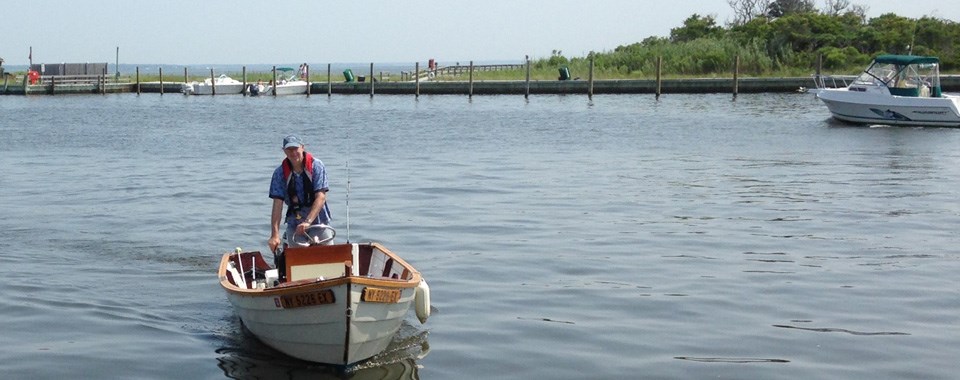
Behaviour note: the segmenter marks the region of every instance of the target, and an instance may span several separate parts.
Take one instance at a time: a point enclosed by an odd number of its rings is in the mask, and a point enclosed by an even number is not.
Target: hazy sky
[[[469,1],[379,0],[334,2],[315,0],[46,0],[6,4],[0,27],[0,55],[8,65],[25,65],[32,45],[34,63],[81,62],[115,62],[118,46],[120,64],[200,64],[209,63],[252,64],[358,62],[423,62],[432,57],[444,63],[475,61],[521,61],[526,54],[536,59],[549,56],[552,50],[561,50],[565,56],[582,56],[592,51],[606,51],[653,36],[665,36],[692,14],[714,15],[721,25],[732,19],[732,11],[726,0],[601,0],[595,1],[573,0],[479,0]],[[850,0],[868,7],[868,17],[890,12],[909,17],[932,16],[960,21],[960,0],[905,1],[901,0]]]

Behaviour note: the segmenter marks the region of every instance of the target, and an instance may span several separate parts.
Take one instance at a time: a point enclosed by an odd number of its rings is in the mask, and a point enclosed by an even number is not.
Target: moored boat
[[[222,255],[218,273],[220,283],[243,323],[259,340],[283,353],[302,360],[337,365],[349,365],[368,359],[384,350],[397,332],[410,308],[415,308],[417,317],[423,324],[430,313],[429,288],[419,272],[398,256],[379,243],[370,242],[327,245],[291,246],[284,250],[277,268],[271,268],[259,252],[233,252]]]
[[[279,79],[275,85],[272,81],[258,90],[260,95],[293,95],[306,94],[307,92],[308,82],[299,78],[295,75],[289,75],[288,77]],[[284,70],[293,70],[288,68],[278,68],[277,71]],[[276,92],[274,94],[274,87]]]
[[[182,85],[181,92],[187,95],[211,95],[215,93],[217,95],[232,94],[238,94],[242,93],[244,86],[243,82],[234,79],[225,75],[221,75],[213,80],[209,77],[202,82],[196,82],[186,83]]]
[[[834,118],[847,122],[907,126],[935,126],[960,127],[960,97],[942,93],[939,74],[939,61],[938,57],[901,55],[880,55],[848,86],[837,88],[827,88],[825,78],[817,78],[817,98],[824,102]]]

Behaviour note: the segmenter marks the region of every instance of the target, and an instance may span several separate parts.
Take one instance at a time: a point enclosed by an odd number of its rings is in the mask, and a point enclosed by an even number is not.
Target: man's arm
[[[309,212],[305,221],[297,226],[297,233],[303,234],[306,230],[318,216],[325,202],[326,192],[321,190],[316,192],[315,195],[314,202]]]
[[[280,199],[273,198],[273,205],[271,215],[271,226],[272,230],[270,239],[268,241],[268,245],[272,252],[276,251],[280,244],[280,228],[282,212],[284,201]]]

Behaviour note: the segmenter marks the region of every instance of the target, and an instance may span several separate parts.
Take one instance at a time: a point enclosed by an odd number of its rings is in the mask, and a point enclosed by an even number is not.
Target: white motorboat
[[[211,95],[215,93],[217,95],[232,94],[238,94],[242,93],[244,86],[242,82],[225,75],[221,75],[213,80],[209,77],[202,82],[196,82],[186,83],[182,85],[182,93],[189,95]]]
[[[308,82],[298,77],[299,73],[291,75],[292,68],[282,67],[275,70],[283,72],[281,76],[285,77],[278,80],[275,86],[272,82],[259,88],[257,92],[261,95],[290,95],[306,94],[307,90]],[[276,89],[276,93],[274,94],[274,86]]]
[[[290,246],[285,249],[276,264],[277,268],[271,268],[264,260],[260,252],[233,252],[222,255],[218,273],[220,283],[246,328],[264,343],[290,356],[307,361],[346,366],[368,359],[384,350],[397,332],[410,308],[415,307],[417,318],[423,323],[430,314],[429,289],[419,272],[401,258],[378,243]]]
[[[905,126],[935,126],[960,127],[960,96],[943,94],[941,90],[939,71],[939,61],[938,57],[901,55],[880,55],[848,86],[836,88],[827,88],[828,77],[817,77],[817,98],[824,102],[834,118],[848,122]]]

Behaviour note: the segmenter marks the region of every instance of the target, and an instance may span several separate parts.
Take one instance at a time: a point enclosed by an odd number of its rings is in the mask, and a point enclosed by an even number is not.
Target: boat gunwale
[[[422,280],[422,274],[397,255],[379,243],[372,242],[370,243],[357,243],[361,245],[369,245],[385,254],[409,271],[411,275],[410,279],[397,279],[378,277],[355,276],[351,275],[321,280],[317,279],[307,279],[285,283],[271,288],[265,288],[243,289],[229,281],[227,274],[227,268],[231,257],[236,253],[228,252],[222,255],[218,271],[218,277],[222,288],[231,294],[247,296],[268,297],[283,295],[297,294],[307,291],[333,287],[345,284],[352,284],[393,288],[416,288]],[[251,254],[263,254],[258,251],[252,251]]]

